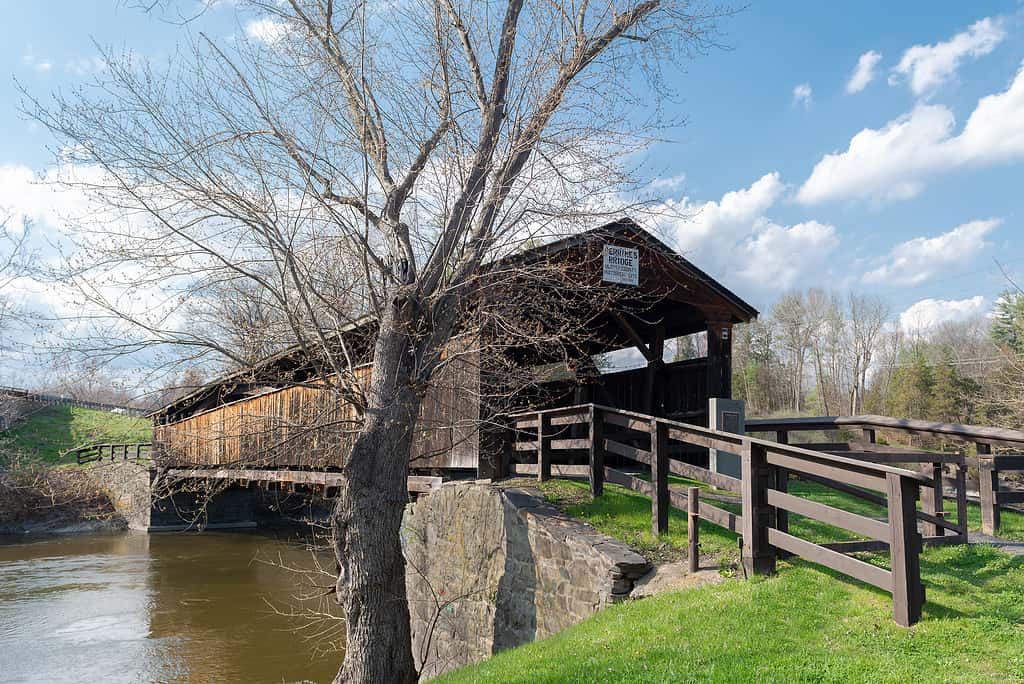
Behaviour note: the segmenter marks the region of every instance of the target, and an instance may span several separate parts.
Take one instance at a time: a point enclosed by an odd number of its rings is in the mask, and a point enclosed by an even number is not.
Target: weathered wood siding
[[[220,406],[169,424],[155,426],[154,443],[162,463],[175,466],[208,466],[245,465],[249,467],[297,467],[319,469],[340,467],[350,450],[361,421],[354,407],[333,398],[330,392],[316,387],[292,386]],[[475,468],[477,464],[479,411],[479,352],[473,341],[463,338],[450,343],[444,363],[423,401],[417,423],[411,464],[412,468]],[[368,384],[372,369],[368,366],[355,370],[362,383]]]
[[[708,404],[707,381],[707,358],[698,358],[665,364],[660,370],[662,395],[658,401],[660,415],[667,417],[684,418],[689,422],[702,422],[706,425]],[[646,387],[646,369],[640,368],[602,375],[601,379],[608,394],[608,399],[615,408],[643,412]]]

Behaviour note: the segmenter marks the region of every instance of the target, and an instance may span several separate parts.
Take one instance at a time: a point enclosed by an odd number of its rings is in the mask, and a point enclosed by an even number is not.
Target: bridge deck
[[[293,470],[229,469],[195,469],[173,468],[166,472],[171,477],[185,479],[205,479],[237,481],[243,483],[260,483],[269,482],[326,487],[324,488],[338,487],[345,477],[340,473]],[[420,476],[408,476],[408,492],[425,493],[441,487],[442,477]]]

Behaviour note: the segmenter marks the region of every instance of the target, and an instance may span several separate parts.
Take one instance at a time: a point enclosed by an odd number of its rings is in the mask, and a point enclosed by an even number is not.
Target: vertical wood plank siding
[[[221,406],[173,423],[155,426],[154,442],[160,463],[170,466],[218,466],[243,464],[249,467],[297,467],[317,469],[342,467],[361,423],[354,406],[334,399],[330,392],[316,387],[292,386]],[[411,464],[412,468],[473,468],[477,467],[479,407],[479,351],[466,342],[456,340],[423,401],[416,426]],[[357,368],[355,373],[365,387],[370,379],[371,367]]]

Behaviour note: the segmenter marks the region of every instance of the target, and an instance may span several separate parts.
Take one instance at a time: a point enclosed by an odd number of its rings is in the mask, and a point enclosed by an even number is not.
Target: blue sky
[[[715,52],[696,62],[679,82],[689,123],[676,140],[653,153],[666,173],[686,174],[680,192],[697,205],[749,187],[765,174],[777,172],[784,188],[762,215],[783,228],[812,221],[834,227],[834,247],[828,251],[790,252],[786,258],[796,261],[807,254],[806,275],[785,284],[845,287],[884,294],[898,313],[925,299],[962,301],[982,296],[986,307],[1006,284],[993,258],[1019,273],[1024,265],[1024,230],[1021,213],[1024,185],[1021,140],[1007,157],[993,160],[982,154],[939,155],[929,163],[927,144],[919,147],[920,159],[886,171],[896,152],[882,148],[859,161],[867,185],[877,169],[883,188],[902,180],[921,180],[922,187],[909,197],[884,197],[884,193],[833,192],[811,201],[799,201],[801,188],[825,155],[846,152],[854,136],[865,129],[879,130],[920,108],[946,108],[954,120],[949,138],[958,135],[981,98],[1005,92],[1020,70],[1024,52],[1024,24],[1019,3],[892,3],[874,2],[840,3],[757,3],[724,24],[732,50]],[[913,92],[911,78],[893,70],[913,46],[934,46],[932,51],[920,50],[919,68],[928,69],[927,57],[948,65],[951,54],[967,49],[947,75],[920,92]],[[776,296],[781,278],[729,279],[743,264],[711,256],[710,270],[763,308]],[[881,55],[871,80],[857,93],[846,88],[861,55],[872,51]],[[1008,131],[1024,132],[1024,108],[1008,108],[1000,119]],[[942,238],[957,227],[979,221],[999,222],[991,229],[982,224],[965,235]],[[994,30],[973,32],[974,42],[955,38],[988,17]],[[810,86],[810,101],[796,101],[793,89],[802,84]],[[977,310],[977,306],[938,306],[931,313]],[[932,256],[933,274],[915,262],[914,254]],[[691,255],[700,263],[703,249],[698,246]],[[772,259],[775,254],[743,253]],[[729,250],[741,241],[726,241]]]
[[[1018,2],[786,2],[757,2],[721,23],[726,49],[713,49],[673,80],[679,96],[673,112],[687,117],[689,123],[648,152],[647,169],[672,207],[682,208],[688,219],[665,218],[657,228],[691,258],[764,311],[786,288],[820,286],[883,294],[909,327],[986,312],[1006,284],[994,260],[999,259],[1015,276],[1024,275],[1024,6]],[[95,69],[102,69],[94,43],[133,50],[160,61],[187,41],[186,29],[114,1],[51,2],[6,2],[0,38],[0,198],[0,206],[35,219],[37,238],[55,230],[61,199],[30,183],[33,175],[44,176],[52,161],[50,136],[20,115],[15,80],[38,95],[84,83]],[[243,30],[254,16],[239,16],[231,2],[221,2],[192,27],[225,37]],[[859,62],[865,67],[857,83],[850,82]]]

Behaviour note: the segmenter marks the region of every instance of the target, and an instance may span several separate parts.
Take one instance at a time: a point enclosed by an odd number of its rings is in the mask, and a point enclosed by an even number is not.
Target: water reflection
[[[203,534],[132,534],[80,537],[0,546],[0,682],[276,682],[301,680],[330,681],[342,656],[339,652],[321,653],[320,648],[344,635],[340,621],[309,625],[304,618],[283,616],[283,612],[309,613],[332,605],[330,601],[301,600],[327,579],[310,574],[316,560],[301,542],[257,534],[208,532]],[[306,633],[297,629],[306,623]]]

